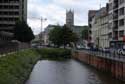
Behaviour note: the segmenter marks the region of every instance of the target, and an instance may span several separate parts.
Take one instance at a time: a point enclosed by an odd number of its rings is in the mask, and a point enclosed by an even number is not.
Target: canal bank
[[[35,64],[40,60],[46,59],[49,60],[60,60],[60,61],[62,60],[71,58],[71,51],[67,49],[50,48],[46,48],[42,49],[30,49],[22,50],[15,52],[3,55],[4,56],[0,57],[0,84],[24,84],[27,79],[28,79],[30,74],[32,72],[32,68],[33,69]]]
[[[90,65],[101,71],[111,74],[112,77],[125,82],[125,63],[123,59],[123,61],[119,61],[116,59],[110,59],[105,56],[106,57],[98,56],[94,55],[96,54],[91,54],[84,51],[77,51],[73,53],[73,58],[74,58],[82,62]]]

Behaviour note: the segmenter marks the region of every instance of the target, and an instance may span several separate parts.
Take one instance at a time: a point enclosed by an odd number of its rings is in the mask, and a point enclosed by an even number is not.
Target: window
[[[109,14],[109,20],[112,20],[113,18],[113,14],[111,14],[113,13]]]
[[[119,4],[123,4],[124,2],[124,0],[119,0]]]
[[[112,30],[112,23],[110,23],[108,25],[110,30],[111,28]]]
[[[111,31],[108,35],[109,38],[112,38],[112,34]]]
[[[124,7],[122,8],[120,8],[119,11],[119,15],[124,15]]]
[[[119,26],[124,26],[124,19],[120,19],[122,20],[119,20]]]
[[[123,37],[124,35],[124,30],[120,31],[119,32],[119,37]]]

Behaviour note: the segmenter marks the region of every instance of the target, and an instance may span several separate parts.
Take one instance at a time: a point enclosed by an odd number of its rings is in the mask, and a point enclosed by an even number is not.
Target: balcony
[[[118,4],[114,4],[113,9],[114,9],[118,8]]]
[[[118,19],[118,15],[119,14],[115,13],[114,12],[113,19]]]
[[[113,39],[114,40],[118,40],[118,36],[114,36]]]
[[[15,9],[17,8],[13,9],[0,9],[1,12],[19,12],[19,9]]]
[[[0,24],[9,24],[14,25],[15,23],[15,21],[0,21]]]
[[[11,27],[0,27],[0,31],[8,31],[9,29],[9,31],[13,30],[13,27],[9,26]]]
[[[19,18],[19,15],[0,15],[0,18]]]
[[[113,33],[113,40],[118,40],[118,31],[113,31],[114,35]]]
[[[114,26],[113,25],[113,30],[118,30],[118,25]]]
[[[13,6],[19,6],[20,5],[19,2],[13,2],[9,3],[0,3],[0,5],[6,6],[4,5]]]
[[[113,30],[117,30],[118,28],[118,20],[114,21],[113,22]]]
[[[114,0],[113,9],[114,9],[118,8],[119,4],[118,5],[118,0]]]

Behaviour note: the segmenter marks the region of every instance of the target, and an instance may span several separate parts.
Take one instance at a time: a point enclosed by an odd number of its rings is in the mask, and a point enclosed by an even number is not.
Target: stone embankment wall
[[[91,55],[87,53],[83,52],[74,52],[73,55],[74,58],[80,61],[90,65],[96,68],[97,69],[111,74],[112,76],[113,77],[120,80],[125,81],[125,62],[122,62],[109,59],[97,56]]]

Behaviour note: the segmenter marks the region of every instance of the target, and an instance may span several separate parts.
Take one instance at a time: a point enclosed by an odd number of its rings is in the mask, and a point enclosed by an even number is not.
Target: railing
[[[125,55],[118,54],[117,52],[113,51],[103,51],[99,50],[85,49],[81,49],[77,51],[82,52],[84,52],[93,56],[96,56],[109,59],[118,61],[125,62]]]

